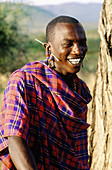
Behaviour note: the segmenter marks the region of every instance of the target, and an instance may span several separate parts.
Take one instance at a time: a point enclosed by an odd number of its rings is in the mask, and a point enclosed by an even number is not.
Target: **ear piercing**
[[[54,54],[50,54],[48,50],[46,53],[46,56],[50,61],[53,60],[53,56],[58,62],[59,60]],[[48,44],[44,43],[36,38],[35,39],[36,41],[40,43],[44,46],[46,47],[46,45]]]
[[[53,54],[50,55],[52,56],[58,61],[60,60]]]

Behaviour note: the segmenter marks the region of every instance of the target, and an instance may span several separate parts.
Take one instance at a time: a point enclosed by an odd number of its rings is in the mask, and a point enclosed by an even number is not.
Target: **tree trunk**
[[[112,170],[112,0],[104,0],[104,1],[100,15],[99,26],[99,32],[101,40],[100,47],[100,51],[97,69],[96,76],[95,85],[94,89],[93,94],[92,108],[90,114],[90,118],[91,130],[89,139],[89,143],[90,161],[91,170]]]

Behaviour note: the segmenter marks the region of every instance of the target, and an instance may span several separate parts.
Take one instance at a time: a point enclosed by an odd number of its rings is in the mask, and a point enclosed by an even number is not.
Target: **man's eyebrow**
[[[63,39],[63,41],[69,41],[73,42],[75,40],[73,39]],[[79,40],[82,41],[80,40],[87,41],[87,38],[85,36],[83,39],[81,36]],[[75,41],[77,41],[76,39]]]
[[[72,39],[65,38],[67,39],[62,39],[66,41],[71,40]]]
[[[75,40],[67,39],[63,39],[63,41],[73,41]]]

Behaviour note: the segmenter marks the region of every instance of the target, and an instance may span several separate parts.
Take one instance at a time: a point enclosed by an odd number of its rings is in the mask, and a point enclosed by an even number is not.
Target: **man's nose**
[[[83,53],[81,48],[79,44],[77,43],[76,42],[73,46],[73,50],[72,48],[74,54],[75,54],[79,55]]]

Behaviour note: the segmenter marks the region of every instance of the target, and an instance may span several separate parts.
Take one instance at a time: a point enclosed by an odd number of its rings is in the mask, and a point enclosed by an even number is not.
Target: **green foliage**
[[[28,44],[26,40],[28,40],[28,36],[22,35],[19,32],[19,27],[17,21],[17,16],[15,11],[13,11],[13,15],[14,13],[12,20],[9,21],[8,19],[8,15],[10,11],[9,10],[5,4],[4,4],[0,6],[0,72],[2,73],[11,72],[18,68],[20,66],[21,68],[22,64],[23,66],[24,60],[27,56],[27,52],[28,52],[27,48],[26,48]]]
[[[3,3],[0,7],[0,72],[3,73],[12,72],[17,69],[22,67],[22,66],[28,62],[45,58],[45,51],[43,46],[34,40],[36,37],[30,35],[30,36],[23,34],[19,25],[20,15],[18,14],[22,12],[21,6],[20,4],[16,5],[17,7],[16,9],[15,6],[11,6],[11,4],[5,3]],[[43,41],[45,41],[45,36],[46,35],[42,34],[37,37]],[[38,51],[38,55],[37,53]]]

